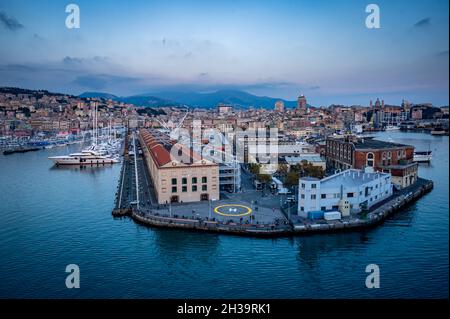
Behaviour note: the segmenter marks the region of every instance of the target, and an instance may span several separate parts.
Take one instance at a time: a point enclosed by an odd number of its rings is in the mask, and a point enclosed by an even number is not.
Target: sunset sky
[[[85,91],[96,91],[122,95],[142,94],[168,90],[206,92],[222,89],[239,89],[255,94],[295,100],[299,94],[305,94],[312,105],[328,105],[332,103],[368,105],[370,99],[382,98],[389,104],[401,104],[402,97],[416,103],[429,101],[436,105],[448,105],[449,95],[449,33],[448,0],[408,1],[376,1],[381,11],[381,29],[368,29],[365,25],[367,0],[275,1],[202,1],[61,1],[0,1],[0,86],[17,86],[27,88],[41,88],[64,93],[79,94]],[[69,29],[65,27],[66,13],[65,8],[70,2],[79,5],[81,13],[81,29]]]

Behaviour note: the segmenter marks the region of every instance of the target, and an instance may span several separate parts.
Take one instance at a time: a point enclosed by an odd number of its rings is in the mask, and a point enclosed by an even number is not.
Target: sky
[[[403,99],[416,103],[430,102],[438,106],[449,104],[449,0],[376,0],[212,1],[165,1],[45,0],[38,1],[0,0],[0,86],[14,86],[74,94],[90,91],[105,92],[122,96],[167,91],[211,92],[222,89],[240,89],[257,95],[296,100],[301,93],[306,96],[309,104],[317,106],[335,104],[354,105],[368,105],[370,100],[384,99],[385,103],[399,105]],[[80,7],[80,29],[66,28],[66,7],[71,2]],[[380,9],[380,29],[366,28],[366,5],[376,3]]]

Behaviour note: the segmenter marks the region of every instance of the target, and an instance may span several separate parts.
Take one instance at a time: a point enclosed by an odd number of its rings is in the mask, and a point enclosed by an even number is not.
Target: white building
[[[347,216],[351,213],[359,213],[364,205],[368,208],[384,199],[392,195],[392,191],[391,174],[379,172],[374,172],[369,169],[364,170],[350,169],[325,178],[321,180],[314,178],[300,178],[299,183],[298,214],[302,217],[308,217],[308,212],[327,211],[335,211],[339,210],[343,216]]]
[[[232,153],[230,144],[226,137],[221,133],[213,134],[214,130],[204,130],[202,138],[200,143],[192,143],[192,149],[199,154],[206,160],[219,164],[219,182],[220,190],[222,191],[241,192],[241,167],[239,162]],[[177,142],[188,147],[191,145],[190,137],[184,136],[180,136]],[[221,149],[229,149],[226,151]]]
[[[218,113],[221,114],[227,114],[232,112],[233,110],[233,106],[231,105],[219,104],[217,107]]]

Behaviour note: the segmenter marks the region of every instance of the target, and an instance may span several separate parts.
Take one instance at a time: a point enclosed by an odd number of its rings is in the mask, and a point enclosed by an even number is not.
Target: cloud
[[[449,50],[444,50],[439,52],[435,55],[438,57],[447,57],[448,59],[449,54]]]
[[[427,27],[431,25],[431,18],[429,17],[422,19],[415,23],[414,26],[416,28],[420,28]]]
[[[113,87],[119,85],[135,84],[141,81],[139,78],[123,76],[112,75],[104,74],[89,74],[87,75],[83,75],[77,76],[73,83],[84,88],[97,90],[107,88]]]
[[[63,63],[66,64],[74,64],[74,63],[78,64],[83,62],[84,61],[80,58],[66,56],[66,57],[63,58]]]
[[[270,80],[266,80],[268,81],[257,81],[253,83],[243,84],[237,84],[238,87],[242,89],[255,90],[272,89],[276,89],[286,87],[297,86],[298,84],[292,82],[282,81]]]
[[[73,82],[75,84],[85,88],[98,90],[101,89],[105,88],[107,85],[107,80],[103,77],[92,75],[86,75],[82,76],[78,76]]]
[[[24,28],[24,26],[17,20],[13,17],[8,17],[6,13],[2,11],[0,11],[0,24],[4,26],[7,29],[11,31],[15,31]]]
[[[36,33],[34,33],[33,36],[33,38],[39,41],[45,41],[45,39],[43,37]]]

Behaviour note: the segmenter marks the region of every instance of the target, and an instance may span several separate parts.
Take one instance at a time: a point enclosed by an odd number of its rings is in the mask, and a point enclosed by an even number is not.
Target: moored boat
[[[91,150],[84,150],[80,152],[62,156],[53,156],[48,158],[51,160],[57,165],[105,165],[119,163],[119,158],[102,155],[95,151]]]
[[[413,161],[416,162],[430,162],[432,158],[432,152],[430,151],[415,151],[414,154]]]

